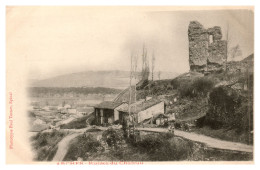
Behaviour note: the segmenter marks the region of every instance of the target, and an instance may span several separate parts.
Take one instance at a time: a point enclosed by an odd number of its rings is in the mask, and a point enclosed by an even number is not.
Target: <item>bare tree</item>
[[[132,52],[131,54],[130,61],[131,59],[130,66],[130,80],[129,95],[128,112],[128,117],[127,130],[127,134],[128,138],[130,134],[130,129],[129,125],[130,121],[133,123],[134,127],[133,132],[136,133],[134,132],[135,126],[135,122],[134,115],[130,114],[132,113],[131,110],[131,105],[132,101],[136,102],[136,85],[137,75],[138,77],[137,72],[137,66],[138,56]],[[132,90],[132,80],[134,77],[134,90]],[[132,99],[132,93],[134,93],[134,99]],[[136,104],[135,106],[135,112],[136,110]],[[129,118],[132,117],[132,119]]]
[[[134,84],[135,88],[134,89],[135,99],[134,97],[134,102],[136,102],[136,85],[138,77],[137,69],[138,61],[138,55],[134,55],[133,62],[133,71],[135,83]]]
[[[237,57],[242,56],[242,51],[238,43],[237,45],[231,48],[230,51],[230,57],[233,59]]]
[[[152,80],[153,82],[154,75],[155,61],[155,56],[153,51],[152,58]]]
[[[135,54],[133,60],[133,65],[134,79],[135,80],[134,87],[134,103],[136,103],[137,99],[136,100],[137,93],[136,89],[137,77],[138,76],[137,73],[138,56],[138,55]],[[134,135],[135,137],[135,124],[137,123],[135,119],[135,117],[133,114],[133,118],[132,121],[133,119],[134,130],[133,128]],[[134,113],[136,113],[136,105],[134,105]]]
[[[232,47],[230,47],[231,42],[232,38],[229,33],[230,29],[229,31],[229,24],[227,24],[226,39],[227,44],[226,47],[226,59],[225,63],[226,67],[226,72],[227,70],[227,66],[228,58],[233,59],[239,56],[242,56],[242,51],[238,43],[236,46]]]
[[[129,81],[130,79],[129,84],[129,97],[128,112],[127,127],[127,137],[129,137],[130,133],[129,135],[130,131],[129,133],[129,127],[131,112],[131,106],[130,108],[132,97],[132,86],[133,70],[133,52],[131,52],[130,61],[130,74]]]
[[[133,72],[133,53],[132,51],[130,58],[130,75],[129,79],[130,77],[129,81],[130,79],[129,86],[129,106],[130,106],[132,98],[132,86]],[[129,117],[131,112],[130,107],[128,107]]]
[[[229,52],[228,48],[229,50],[229,42],[230,38],[229,29],[229,24],[227,24],[226,40],[226,45],[227,43],[226,48],[226,55],[225,68],[226,66],[225,70],[227,71],[227,63]]]
[[[158,71],[158,78],[160,81],[161,72],[162,71]]]
[[[148,80],[149,76],[149,71],[150,73],[149,66],[149,60],[147,54],[147,50],[145,46],[146,45],[143,45],[143,49],[142,60],[142,70],[141,74],[142,80]]]

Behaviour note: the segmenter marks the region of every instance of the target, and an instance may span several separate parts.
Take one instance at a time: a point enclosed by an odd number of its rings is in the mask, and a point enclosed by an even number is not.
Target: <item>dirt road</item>
[[[253,151],[253,146],[235,142],[226,141],[210,137],[207,136],[194,133],[186,132],[178,130],[175,130],[175,135],[178,136],[197,142],[203,143],[208,147],[214,148],[227,150],[240,151],[252,153]],[[69,147],[70,141],[79,135],[84,133],[87,129],[91,129],[89,128],[85,128],[83,129],[60,129],[61,131],[72,132],[74,133],[72,134],[67,136],[60,141],[58,145],[58,149],[53,159],[53,161],[62,161],[66,155]],[[159,128],[137,128],[137,130],[150,132],[154,132],[163,133],[168,132],[168,130],[167,129]],[[108,128],[102,127],[97,127],[102,130],[106,130]]]
[[[53,161],[63,161],[63,160],[67,153],[69,146],[70,141],[82,133],[75,133],[70,135],[69,135],[64,138],[60,141],[58,145],[58,149],[53,159]]]
[[[238,151],[249,152],[249,153],[253,152],[253,146],[235,142],[226,141],[210,137],[207,136],[194,133],[186,132],[178,130],[175,130],[175,135],[178,136],[194,141],[206,144],[206,146],[213,148],[228,150]],[[159,128],[137,128],[137,130],[151,132],[168,132],[168,130],[167,129]]]
[[[66,155],[68,151],[69,147],[70,141],[76,137],[84,133],[87,130],[92,128],[90,127],[82,129],[60,129],[59,131],[74,133],[65,137],[60,141],[58,145],[58,149],[53,159],[53,161],[62,161]],[[105,127],[97,127],[102,131],[108,129]],[[47,130],[44,132],[48,132],[52,130]]]

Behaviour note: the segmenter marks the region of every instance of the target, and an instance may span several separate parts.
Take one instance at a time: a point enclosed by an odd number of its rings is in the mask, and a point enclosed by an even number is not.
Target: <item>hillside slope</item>
[[[241,61],[237,61],[229,62],[227,66],[227,71],[222,70],[217,72],[205,75],[195,72],[191,72],[185,73],[173,79],[150,81],[148,81],[137,89],[137,100],[143,99],[147,96],[151,96],[154,98],[158,98],[166,103],[166,114],[175,114],[176,121],[181,123],[192,122],[201,118],[201,121],[197,121],[198,127],[208,126],[213,129],[209,130],[200,131],[200,133],[206,133],[206,135],[211,135],[214,129],[219,129],[214,135],[223,137],[228,140],[233,140],[246,143],[252,143],[253,117],[253,88],[254,74],[253,75],[254,58],[251,54],[250,56]],[[124,90],[126,91],[121,92],[115,100],[116,101],[129,101],[129,89]],[[231,133],[222,133],[229,131]],[[225,136],[225,134],[229,134],[229,136]]]

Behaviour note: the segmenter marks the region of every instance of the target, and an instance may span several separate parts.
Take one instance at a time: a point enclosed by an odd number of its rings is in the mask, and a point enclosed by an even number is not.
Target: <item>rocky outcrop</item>
[[[220,27],[216,26],[212,28],[205,29],[198,21],[191,21],[189,25],[188,31],[189,45],[189,58],[190,70],[203,73],[207,71],[210,72],[216,71],[222,69],[223,65],[224,65],[227,54],[227,43],[225,40],[221,40],[222,38],[222,32]]]

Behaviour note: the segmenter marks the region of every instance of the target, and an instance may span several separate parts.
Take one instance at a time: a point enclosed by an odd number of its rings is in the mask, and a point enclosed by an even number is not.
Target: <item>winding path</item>
[[[194,133],[181,131],[179,130],[175,130],[174,132],[176,136],[179,136],[193,141],[202,143],[206,144],[206,146],[213,148],[228,150],[239,151],[252,153],[253,151],[254,150],[252,145],[248,145],[241,143],[226,141],[210,137],[207,136]],[[159,128],[137,128],[137,130],[151,132],[160,132],[158,133],[164,132],[164,133],[169,131],[167,129]]]
[[[203,143],[208,147],[212,148],[228,150],[245,152],[252,153],[254,149],[252,145],[248,145],[241,143],[226,141],[210,137],[207,136],[194,133],[181,131],[179,130],[175,130],[174,132],[176,136],[178,136],[197,142]],[[60,141],[58,145],[58,149],[53,159],[53,161],[63,161],[63,160],[67,153],[69,148],[70,141],[76,137],[82,134],[88,129],[91,129],[89,128],[86,128],[82,129],[64,129],[60,131],[73,132],[73,134],[67,136]],[[135,128],[140,131],[153,132],[164,133],[168,132],[168,129],[160,128]],[[104,130],[108,129],[104,127],[99,127],[99,129]]]
[[[63,161],[63,160],[67,153],[69,148],[70,141],[76,137],[84,133],[87,130],[92,128],[90,127],[82,129],[61,129],[58,131],[68,132],[73,133],[63,138],[58,144],[58,149],[52,161]],[[108,128],[104,127],[97,127],[101,130],[105,130]],[[48,132],[52,130],[47,130],[44,132]]]
[[[58,145],[58,149],[53,159],[53,161],[63,161],[63,160],[66,155],[68,151],[70,141],[82,133],[75,133],[70,135],[69,135],[64,138],[60,141]]]

